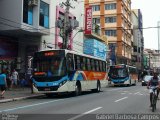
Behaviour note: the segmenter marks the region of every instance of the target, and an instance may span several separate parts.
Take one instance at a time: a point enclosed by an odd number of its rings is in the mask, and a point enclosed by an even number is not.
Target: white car
[[[146,86],[147,85],[149,80],[152,80],[150,79],[154,76],[149,75],[145,75],[143,78],[142,82],[142,86]]]

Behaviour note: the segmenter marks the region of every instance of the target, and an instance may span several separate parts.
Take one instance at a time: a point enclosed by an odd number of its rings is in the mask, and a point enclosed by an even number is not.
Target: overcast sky
[[[160,0],[131,0],[132,2],[132,9],[141,9],[143,17],[143,25],[144,29],[146,27],[153,27],[157,26],[157,22],[160,21]],[[145,48],[158,49],[158,30],[157,28],[153,28],[151,29],[146,29],[142,30],[144,31],[144,46]]]

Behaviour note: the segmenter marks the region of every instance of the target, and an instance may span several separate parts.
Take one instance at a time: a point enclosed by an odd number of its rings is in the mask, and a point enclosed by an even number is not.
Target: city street
[[[140,84],[136,86],[126,87],[113,87],[105,88],[104,87],[103,92],[98,93],[84,92],[83,95],[76,97],[71,96],[67,97],[67,95],[57,96],[56,96],[52,98],[43,97],[25,100],[13,102],[5,103],[1,104],[0,111],[2,113],[19,114],[23,114],[21,117],[21,115],[18,117],[25,119],[34,119],[50,117],[55,118],[55,117],[60,120],[62,119],[67,120],[84,120],[88,118],[86,117],[91,117],[87,119],[95,119],[99,117],[95,115],[106,114],[142,114],[140,113],[147,114],[152,114],[149,101],[149,96],[148,91],[145,86],[143,88]],[[156,112],[153,113],[155,114],[160,113],[160,101],[158,101],[157,104],[157,108]],[[43,114],[50,114],[48,115],[41,115]]]

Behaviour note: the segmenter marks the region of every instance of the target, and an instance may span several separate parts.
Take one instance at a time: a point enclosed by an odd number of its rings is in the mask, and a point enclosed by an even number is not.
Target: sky
[[[160,0],[131,0],[132,2],[131,6],[133,10],[134,9],[141,9],[141,10],[143,17],[143,26],[144,28],[149,27],[155,27],[157,26],[157,22],[160,21]],[[157,28],[153,28],[151,29],[145,29],[143,30],[144,34],[144,48],[154,49],[158,49],[158,30]]]

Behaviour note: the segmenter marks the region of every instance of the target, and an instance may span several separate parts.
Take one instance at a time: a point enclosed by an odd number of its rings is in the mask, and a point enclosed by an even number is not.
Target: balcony
[[[101,30],[100,25],[94,24],[92,24],[92,28],[91,33],[87,34],[85,32],[85,36],[89,38],[97,39],[103,42],[107,43],[108,41],[106,35],[102,35],[101,32]]]
[[[101,34],[101,32],[100,25],[94,24],[92,26],[92,33],[97,35],[100,36]]]

